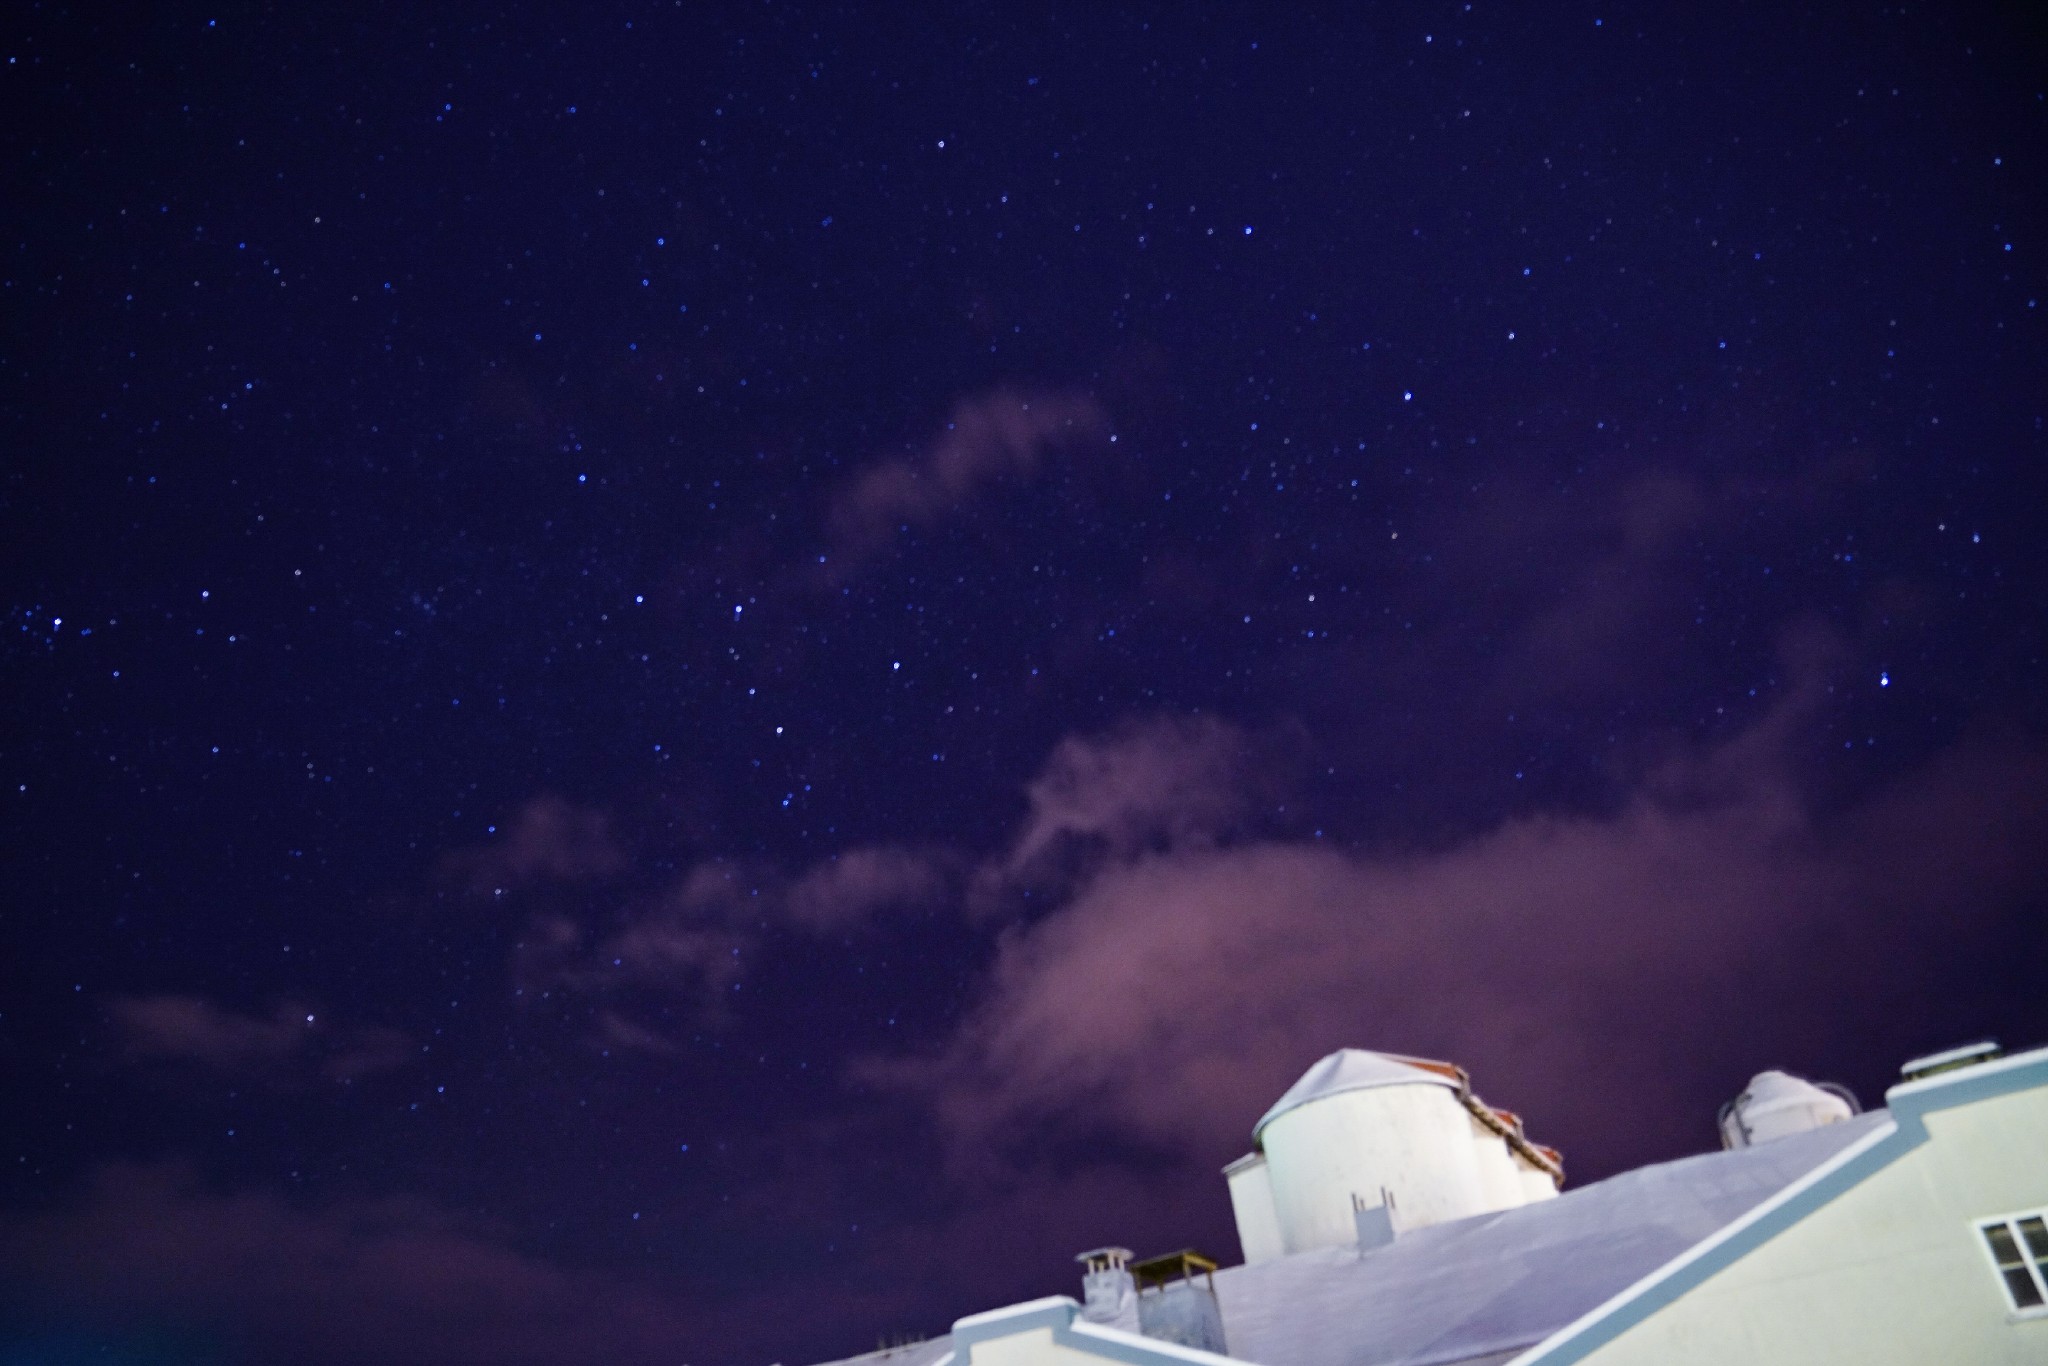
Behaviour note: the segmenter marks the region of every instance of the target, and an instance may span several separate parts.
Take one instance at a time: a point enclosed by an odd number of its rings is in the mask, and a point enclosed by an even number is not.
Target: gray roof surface
[[[1362,1254],[1353,1246],[1320,1249],[1216,1273],[1230,1355],[1269,1366],[1419,1366],[1500,1360],[1540,1341],[1767,1199],[1888,1119],[1882,1111],[1741,1150],[1711,1153],[1637,1169],[1534,1204],[1405,1232],[1392,1243]]]
[[[1313,1100],[1343,1092],[1384,1086],[1421,1084],[1457,1088],[1457,1083],[1448,1077],[1370,1050],[1346,1048],[1330,1053],[1314,1064],[1265,1113],[1253,1127],[1254,1142],[1272,1120]]]
[[[1363,1254],[1347,1244],[1215,1272],[1230,1356],[1267,1366],[1494,1366],[1545,1338],[1772,1196],[1890,1118],[1881,1109],[1842,1123],[1737,1150],[1714,1152],[1637,1169],[1530,1205],[1404,1232],[1393,1242]],[[952,1347],[949,1335],[871,1353],[821,1366],[931,1366]]]

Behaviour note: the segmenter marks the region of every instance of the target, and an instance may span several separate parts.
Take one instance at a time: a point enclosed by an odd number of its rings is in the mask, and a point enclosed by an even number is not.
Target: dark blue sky
[[[1712,1144],[1714,1107],[1765,1066],[1843,1079],[1875,1104],[1903,1056],[1989,1032],[2017,1046],[2048,1035],[2048,716],[2043,709],[2044,50],[2019,7],[1342,6],[1275,19],[1252,8],[653,6],[25,9],[5,22],[0,507],[8,721],[1,738],[0,1360],[815,1361],[1071,1284],[1070,1253],[1105,1242],[1235,1253],[1220,1165],[1299,1070],[1340,1045],[1452,1056],[1585,1179]]]

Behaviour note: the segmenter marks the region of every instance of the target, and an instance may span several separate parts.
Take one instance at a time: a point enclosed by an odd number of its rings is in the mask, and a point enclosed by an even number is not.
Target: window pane
[[[2044,1299],[2024,1266],[2007,1270],[2003,1273],[2009,1292],[2016,1307],[2023,1309],[2040,1306]]]
[[[2019,1220],[2019,1228],[2029,1250],[2037,1260],[2048,1260],[2048,1224],[2040,1215]]]
[[[2001,1223],[1983,1226],[1982,1231],[2000,1268],[2018,1265],[2022,1260],[2011,1232],[2007,1225]]]

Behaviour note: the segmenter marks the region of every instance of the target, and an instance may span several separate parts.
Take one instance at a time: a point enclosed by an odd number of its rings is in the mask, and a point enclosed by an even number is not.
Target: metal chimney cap
[[[1176,1280],[1192,1280],[1198,1275],[1213,1277],[1218,1263],[1192,1249],[1184,1249],[1173,1253],[1152,1257],[1133,1264],[1130,1268],[1141,1291],[1151,1287],[1163,1287]]]
[[[1075,1260],[1086,1265],[1089,1270],[1110,1269],[1121,1269],[1128,1264],[1134,1254],[1129,1248],[1107,1246],[1077,1254]]]
[[[1996,1040],[1986,1040],[1911,1059],[1900,1066],[1903,1080],[1911,1081],[1993,1060],[2002,1056],[2002,1050]]]

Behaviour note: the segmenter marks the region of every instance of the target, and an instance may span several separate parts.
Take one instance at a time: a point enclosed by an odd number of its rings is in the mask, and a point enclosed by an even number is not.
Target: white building
[[[1524,1139],[1519,1121],[1478,1102],[1461,1070],[1423,1060],[1346,1049],[1320,1061],[1258,1122],[1255,1152],[1226,1169],[1247,1263],[1222,1270],[1189,1253],[1132,1264],[1124,1248],[1085,1253],[1087,1306],[1061,1295],[961,1318],[947,1337],[854,1359],[866,1366],[1220,1366],[1242,1361],[1274,1366],[1703,1366],[1707,1363],[2048,1363],[2048,1048],[2004,1058],[1981,1046],[1910,1062],[1883,1109],[1860,1115],[1846,1092],[1764,1072],[1722,1114],[1723,1151],[1650,1166],[1561,1194],[1556,1155]]]

